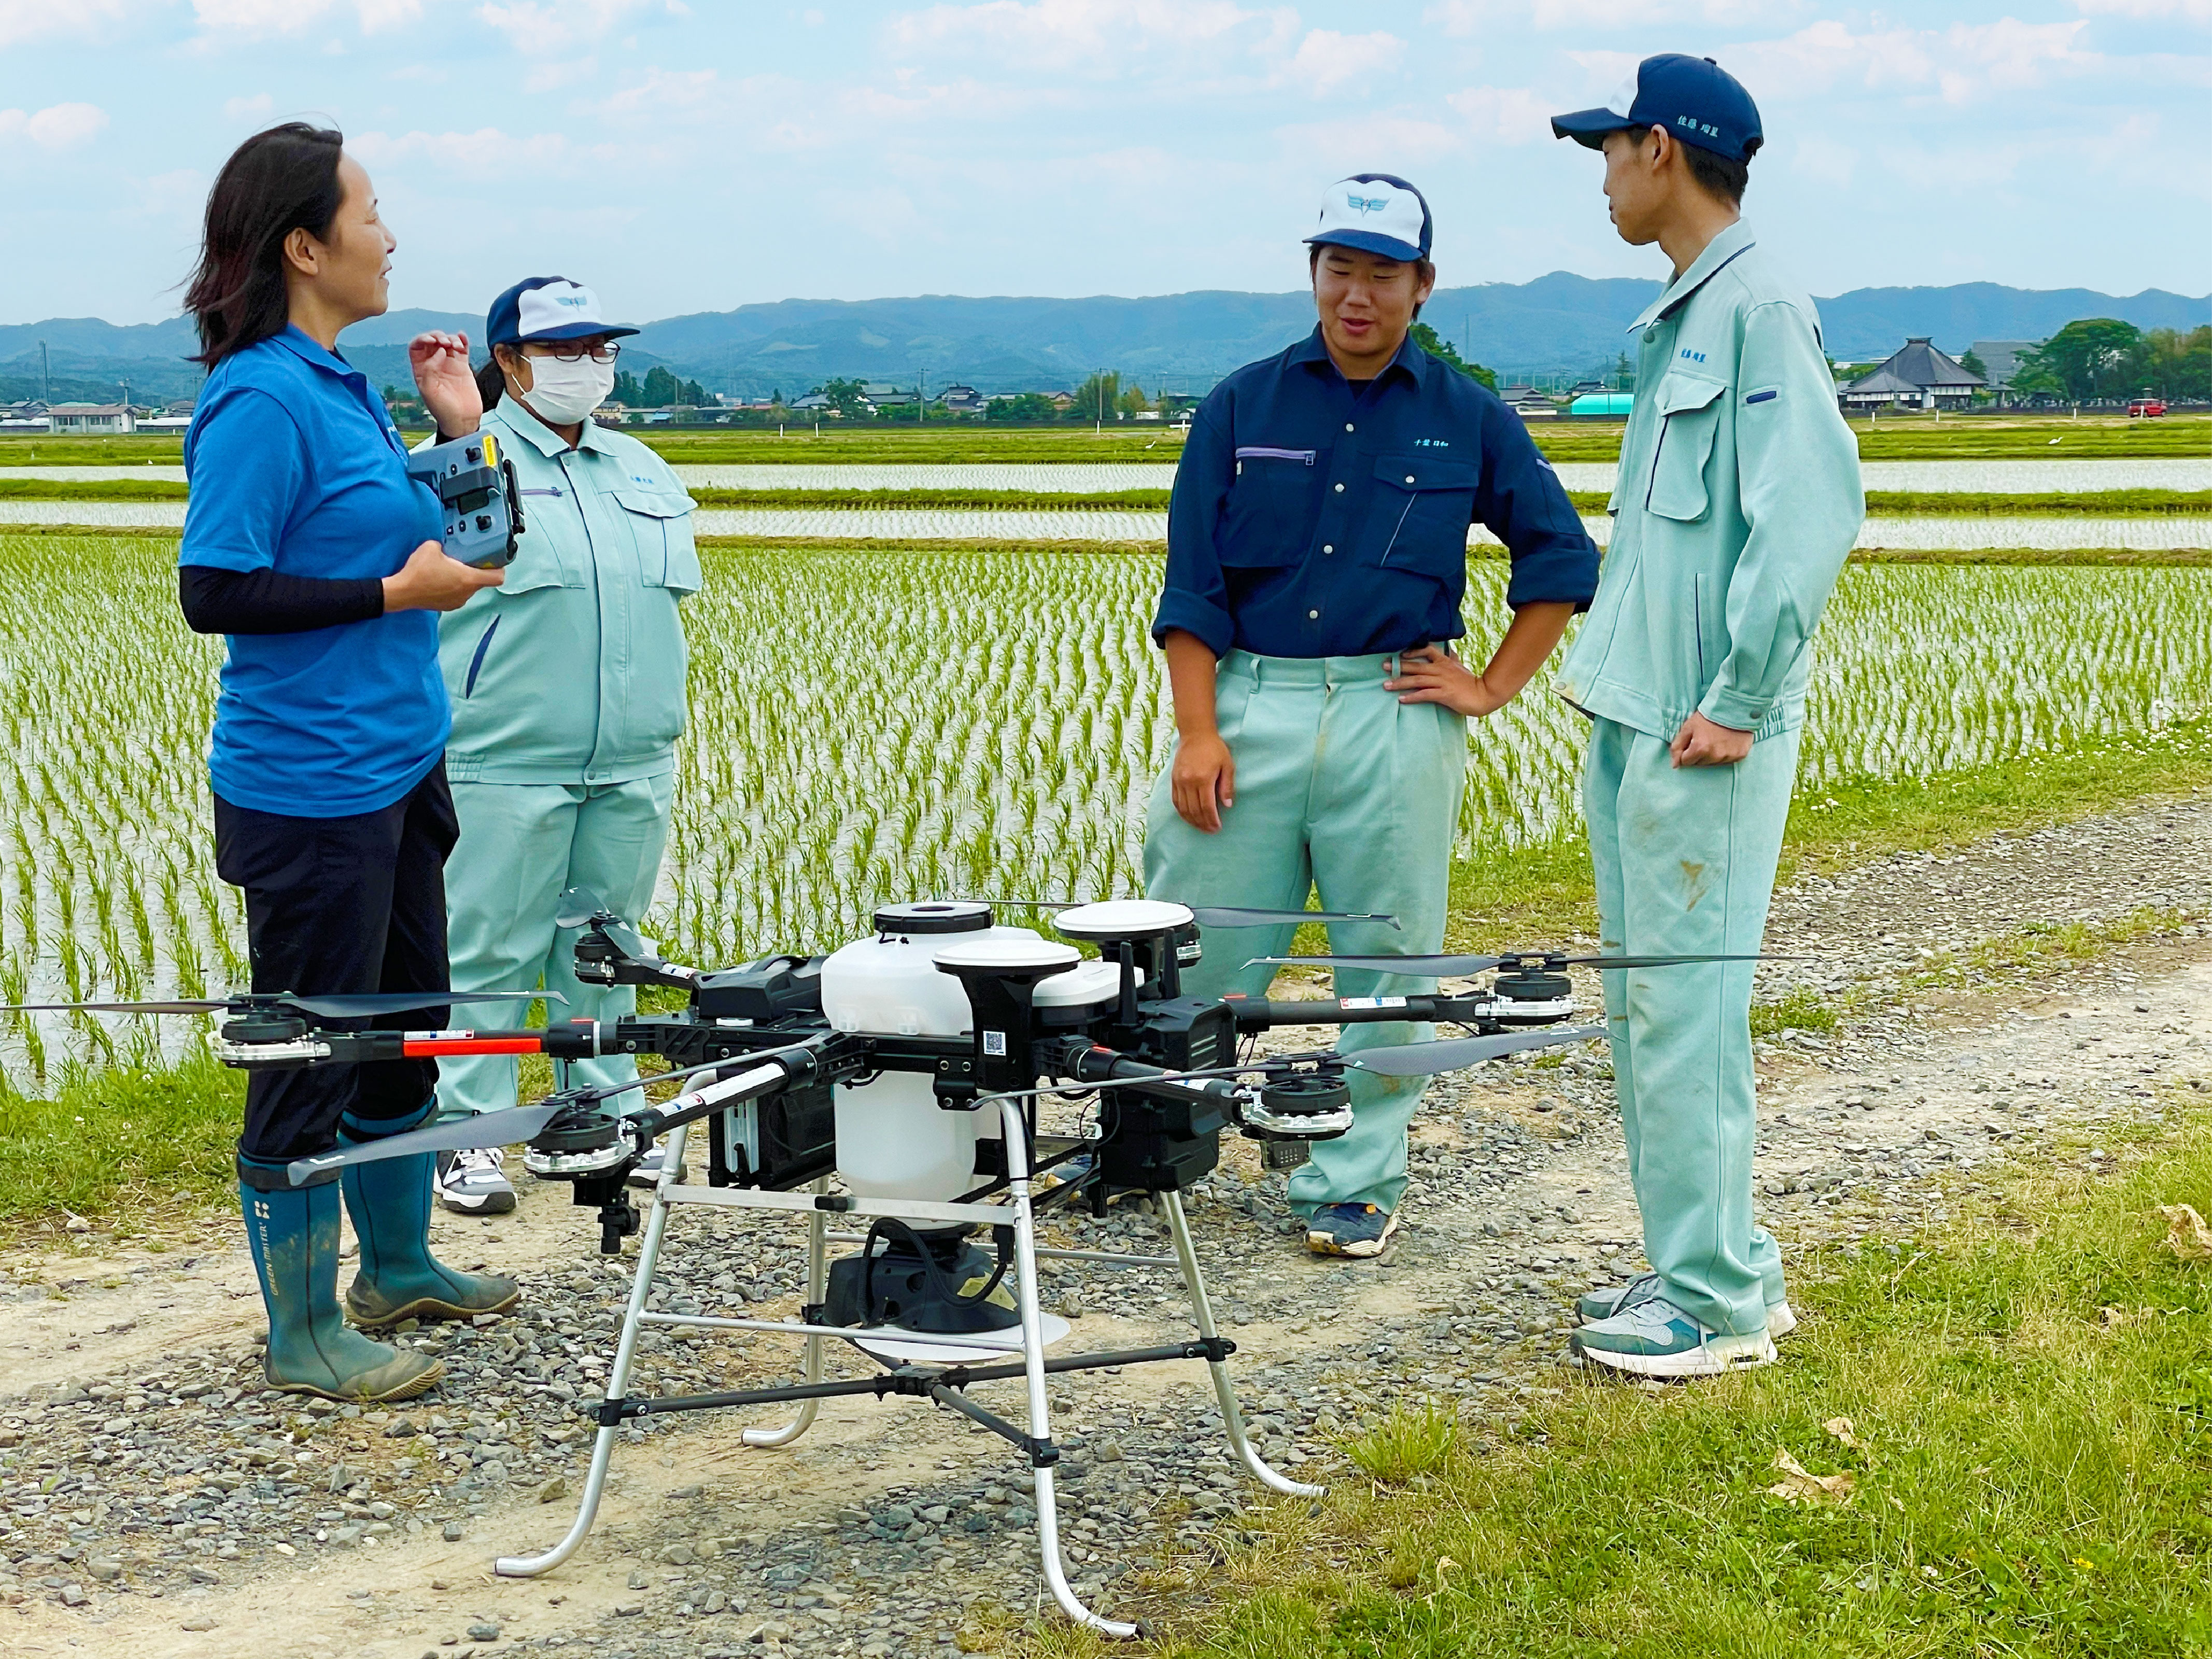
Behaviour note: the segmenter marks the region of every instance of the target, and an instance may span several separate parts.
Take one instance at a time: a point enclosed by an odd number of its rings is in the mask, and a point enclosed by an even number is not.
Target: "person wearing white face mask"
[[[551,1018],[615,1019],[635,1010],[634,990],[584,986],[573,975],[574,931],[556,927],[557,896],[571,884],[586,887],[633,925],[652,902],[673,796],[674,747],[685,728],[685,645],[678,605],[702,583],[689,516],[694,505],[670,467],[645,445],[591,419],[613,389],[619,339],[638,331],[605,322],[593,292],[563,277],[536,277],[508,289],[490,307],[486,336],[493,357],[477,374],[484,428],[514,467],[526,526],[502,586],[441,617],[441,659],[454,716],[446,760],[461,834],[446,869],[453,988],[557,991]],[[447,1209],[480,1215],[512,1210],[516,1195],[495,1151],[441,1156],[438,1190]],[[447,1117],[515,1104],[517,1061],[495,1055],[442,1064],[439,1109]],[[624,1059],[575,1063],[568,1070],[577,1085],[628,1081],[635,1067]],[[466,434],[441,428],[436,442]]]

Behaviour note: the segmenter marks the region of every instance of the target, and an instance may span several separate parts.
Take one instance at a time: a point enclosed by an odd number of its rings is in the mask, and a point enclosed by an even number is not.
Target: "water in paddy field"
[[[1103,549],[994,550],[708,550],[708,588],[687,605],[692,692],[668,862],[650,928],[682,957],[721,963],[771,949],[824,949],[864,931],[874,905],[889,899],[968,891],[1068,898],[1134,891],[1146,797],[1171,735],[1158,657],[1146,634],[1159,579],[1157,556]],[[237,895],[215,878],[203,757],[222,645],[183,629],[174,613],[173,539],[0,538],[0,1000],[201,994],[246,981]],[[2212,569],[1860,565],[1847,569],[1820,634],[1802,787],[1968,769],[2058,744],[2144,733],[2212,709]],[[1583,721],[1539,686],[1473,731],[1461,849],[1495,859],[1573,831]],[[126,1059],[155,1021],[0,1021],[0,1060],[17,1086],[36,1086],[37,1060]],[[1502,626],[1504,564],[1485,560],[1472,568],[1468,618],[1479,651]],[[204,1022],[159,1021],[168,1048],[198,1039]],[[829,639],[841,641],[830,672],[794,674]]]
[[[1033,493],[1098,494],[1172,487],[1176,469],[1173,463],[1141,464],[751,465],[678,465],[673,469],[684,483],[698,488],[823,490],[994,489]],[[1925,461],[1880,461],[1862,463],[1863,484],[1869,490],[2018,493],[2084,493],[2129,489],[2212,490],[2212,459],[2168,458],[2148,459]],[[70,466],[0,467],[0,479],[185,481],[182,465]],[[1585,491],[1612,489],[1618,469],[1611,463],[1559,463],[1554,469],[1565,489]]]

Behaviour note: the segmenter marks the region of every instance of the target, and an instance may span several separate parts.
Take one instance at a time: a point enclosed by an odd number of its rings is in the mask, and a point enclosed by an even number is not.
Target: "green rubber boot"
[[[339,1194],[335,1182],[301,1188],[256,1186],[255,1178],[267,1179],[275,1167],[240,1158],[241,1208],[269,1321],[264,1374],[272,1389],[350,1401],[375,1402],[410,1399],[434,1387],[444,1372],[441,1360],[378,1343],[349,1328],[338,1309],[336,1289],[340,1239]]]
[[[360,1325],[386,1327],[404,1320],[453,1320],[508,1310],[520,1300],[520,1287],[512,1279],[460,1273],[438,1261],[428,1250],[436,1154],[428,1152],[347,1166],[340,1176],[345,1202],[360,1247],[360,1268],[346,1296],[346,1313]],[[362,1121],[348,1113],[340,1121],[339,1141],[345,1146],[361,1145],[421,1127],[430,1117],[434,1101],[402,1120]]]

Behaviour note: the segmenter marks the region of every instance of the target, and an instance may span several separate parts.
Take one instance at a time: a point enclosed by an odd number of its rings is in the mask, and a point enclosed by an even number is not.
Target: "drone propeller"
[[[615,947],[634,960],[658,960],[659,953],[633,928],[619,919],[592,889],[579,884],[565,890],[556,902],[556,926],[563,928],[580,928],[596,922],[599,930]]]
[[[358,1164],[425,1153],[502,1146],[534,1139],[556,1115],[576,1103],[574,1093],[554,1095],[539,1103],[435,1122],[416,1130],[293,1160],[287,1167],[289,1179],[295,1186],[316,1174]]]
[[[1371,1048],[1342,1055],[1346,1066],[1389,1077],[1422,1076],[1464,1068],[1512,1053],[1590,1040],[1606,1036],[1607,1028],[1599,1025],[1515,1032]]]
[[[1322,955],[1259,957],[1246,963],[1346,968],[1420,976],[1462,976],[1486,972],[1502,966],[1523,964],[1543,971],[1581,964],[1611,970],[1718,962],[1784,960],[1788,958],[1755,954],[1694,954],[1618,956],[1594,955],[1569,956],[1543,951],[1503,956],[1449,954],[1395,956]]]
[[[1395,930],[1401,930],[1399,918],[1388,913],[1348,913],[1191,904],[1186,906],[1201,927],[1229,928],[1311,923],[1373,921],[1386,924]],[[1092,901],[1036,901],[996,897],[977,901],[1000,908],[1059,910],[1078,908]]]
[[[594,1104],[618,1095],[675,1081],[732,1065],[731,1060],[722,1059],[615,1083],[587,1086],[558,1092],[538,1103],[431,1123],[417,1130],[292,1161],[288,1166],[288,1176],[295,1185],[319,1171],[428,1152],[465,1151],[532,1141],[560,1113],[577,1104]]]
[[[248,1012],[257,1006],[288,1007],[329,1018],[365,1018],[463,1003],[507,1000],[532,1001],[542,997],[565,1003],[566,998],[556,992],[441,992],[423,991],[300,996],[284,993],[218,999],[7,1005],[1,1012],[89,1012],[120,1013],[193,1014]]]

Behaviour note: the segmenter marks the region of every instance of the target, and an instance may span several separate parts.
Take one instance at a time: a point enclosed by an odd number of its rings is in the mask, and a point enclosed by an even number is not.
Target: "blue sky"
[[[2212,288],[2212,176],[2203,117],[2212,95],[2212,0],[2079,0],[1861,10],[1799,0],[1477,0],[1273,6],[1229,0],[982,0],[982,3],[773,5],[674,0],[0,0],[0,321],[71,315],[144,322],[173,311],[209,180],[234,143],[268,121],[307,114],[338,123],[371,173],[398,239],[392,303],[474,311],[520,275],[557,270],[599,287],[611,313],[642,319],[788,296],[859,298],[927,292],[1074,295],[1303,286],[1302,235],[1326,182],[1355,169],[1401,171],[1430,195],[1443,282],[1520,281],[1559,268],[1593,276],[1659,274],[1656,253],[1620,245],[1605,222],[1595,156],[1548,137],[1547,113],[1601,102],[1638,57],[1668,49],[1711,54],[1753,88],[1768,132],[1746,210],[1811,290],[1988,279],[2024,287]]]

